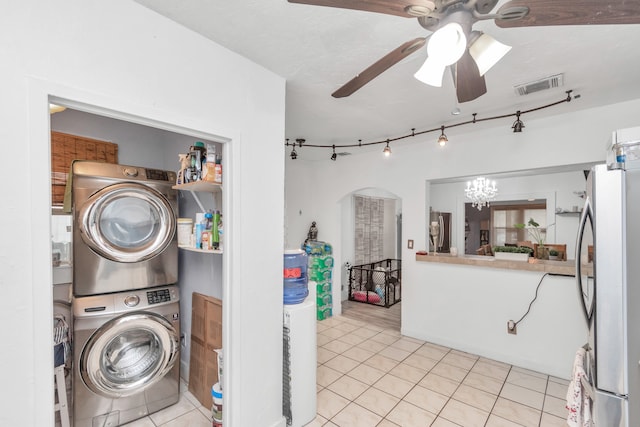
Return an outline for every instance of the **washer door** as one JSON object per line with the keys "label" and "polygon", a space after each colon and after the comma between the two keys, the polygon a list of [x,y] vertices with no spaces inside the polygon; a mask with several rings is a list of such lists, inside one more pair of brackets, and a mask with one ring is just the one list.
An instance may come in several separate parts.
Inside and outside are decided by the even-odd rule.
{"label": "washer door", "polygon": [[179,354],[179,336],[174,327],[162,316],[147,312],[136,312],[122,315],[109,321],[96,331],[89,339],[82,350],[79,362],[79,370],[82,378],[87,387],[99,395],[111,398],[130,396],[146,389],[162,379],[178,360]]}
{"label": "washer door", "polygon": [[120,183],[106,187],[92,195],[81,207],[78,218],[78,226],[83,240],[94,252],[111,261],[130,263],[145,261],[161,253],[173,240],[176,228],[176,214],[165,197],[156,190],[138,183]]}

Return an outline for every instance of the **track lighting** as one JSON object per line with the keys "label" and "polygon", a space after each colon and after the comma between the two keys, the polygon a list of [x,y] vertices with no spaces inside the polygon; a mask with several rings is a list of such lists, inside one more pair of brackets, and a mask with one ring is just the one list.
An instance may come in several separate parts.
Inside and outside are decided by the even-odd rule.
{"label": "track lighting", "polygon": [[[525,126],[520,117],[523,114],[548,108],[558,105],[562,103],[569,102],[573,99],[578,99],[580,95],[572,96],[572,90],[568,90],[566,98],[561,100],[537,107],[522,111],[518,110],[516,113],[499,115],[489,117],[477,118],[477,113],[472,113],[472,119],[469,120],[424,130],[417,132],[415,128],[411,128],[411,132],[405,135],[394,137],[392,141],[396,141],[440,130],[441,133],[437,140],[438,144],[443,147],[448,143],[448,139],[444,132],[445,128],[478,123],[493,120],[503,119],[507,117],[516,116],[516,120],[512,125],[513,132],[520,133]],[[336,145],[307,144],[305,139],[295,139],[295,143],[290,143],[287,138],[284,146],[288,147],[291,144],[293,148],[290,154],[292,159],[297,159],[296,144],[300,148],[304,147],[313,148],[331,148],[332,152],[330,159],[333,161],[337,160]],[[363,142],[360,138],[357,143],[339,145],[340,148],[357,147],[365,147],[387,143],[383,150],[384,155],[388,156],[392,153],[389,145],[390,139],[368,142]]]}
{"label": "track lighting", "polygon": [[517,118],[515,122],[513,123],[512,128],[514,133],[520,133],[525,126],[523,122],[520,120],[520,116],[521,112],[519,111],[517,111],[516,116]]}
{"label": "track lighting", "polygon": [[445,127],[443,126],[441,126],[441,134],[438,139],[438,144],[442,147],[444,147],[448,141],[448,139],[444,132]]}
{"label": "track lighting", "polygon": [[383,150],[385,157],[389,157],[391,154],[391,150],[389,146],[389,140],[387,140],[387,144]]}

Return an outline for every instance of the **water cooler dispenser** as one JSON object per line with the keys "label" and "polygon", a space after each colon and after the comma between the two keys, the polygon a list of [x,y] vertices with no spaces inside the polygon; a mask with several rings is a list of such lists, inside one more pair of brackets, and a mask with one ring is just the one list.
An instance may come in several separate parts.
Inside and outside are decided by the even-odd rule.
{"label": "water cooler dispenser", "polygon": [[316,417],[317,405],[316,379],[317,357],[316,337],[315,298],[308,298],[309,293],[307,285],[307,257],[304,251],[285,251],[284,262],[284,284],[283,329],[283,414],[287,421],[287,426],[300,427],[310,422]]}

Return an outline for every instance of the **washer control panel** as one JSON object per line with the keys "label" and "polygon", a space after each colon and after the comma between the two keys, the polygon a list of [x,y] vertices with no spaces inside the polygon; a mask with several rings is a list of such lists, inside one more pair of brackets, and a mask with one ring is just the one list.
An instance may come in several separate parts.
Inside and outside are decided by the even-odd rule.
{"label": "washer control panel", "polygon": [[166,288],[150,291],[146,292],[149,305],[165,302],[171,302],[171,297],[170,290]]}
{"label": "washer control panel", "polygon": [[151,289],[147,289],[109,294],[73,298],[72,305],[74,316],[81,317],[88,317],[110,315],[117,313],[122,313],[134,310],[144,310],[149,307],[177,303],[179,300],[179,293],[177,285],[172,285]]}

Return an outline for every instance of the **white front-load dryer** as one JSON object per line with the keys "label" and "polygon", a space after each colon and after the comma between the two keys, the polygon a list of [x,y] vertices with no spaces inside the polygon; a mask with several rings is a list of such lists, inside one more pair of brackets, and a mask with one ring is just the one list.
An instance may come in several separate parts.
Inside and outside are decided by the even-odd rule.
{"label": "white front-load dryer", "polygon": [[156,288],[85,297],[77,297],[72,300],[73,318],[73,419],[75,427],[119,426],[157,411],[178,402],[180,382],[180,334],[179,295],[177,286],[165,286]]}

